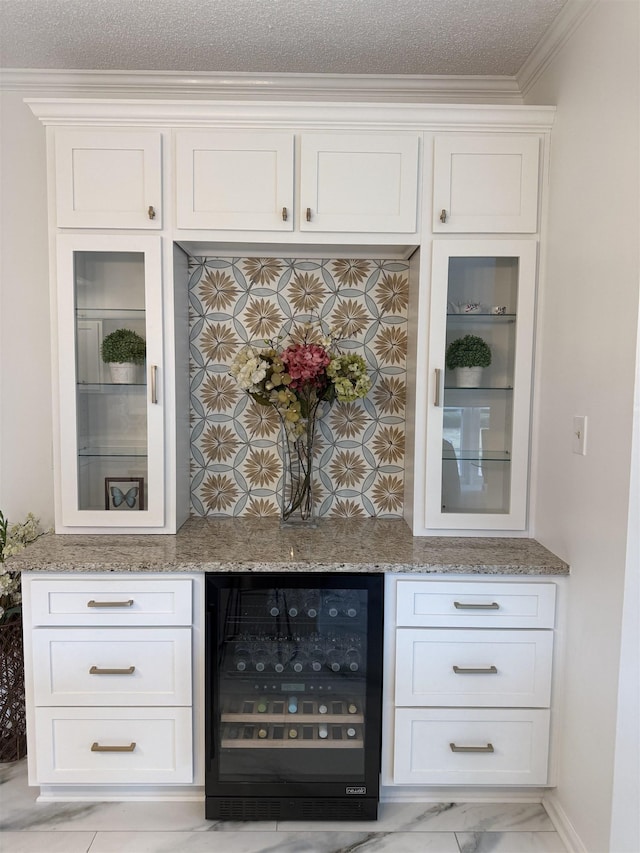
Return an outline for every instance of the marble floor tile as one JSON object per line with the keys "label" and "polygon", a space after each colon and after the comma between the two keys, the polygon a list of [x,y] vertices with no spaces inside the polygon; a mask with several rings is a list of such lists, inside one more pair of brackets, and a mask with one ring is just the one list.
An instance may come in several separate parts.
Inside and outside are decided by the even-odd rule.
{"label": "marble floor tile", "polygon": [[455,833],[461,853],[566,853],[566,849],[557,833],[553,832],[495,832]]}
{"label": "marble floor tile", "polygon": [[321,822],[278,821],[278,829],[286,831],[310,830],[315,831],[337,830],[342,831],[410,832],[515,831],[552,831],[554,827],[542,805],[534,803],[483,804],[471,803],[439,803],[435,804],[413,803],[380,803],[377,822],[359,821],[342,821],[333,823]]}
{"label": "marble floor tile", "polygon": [[95,836],[93,832],[0,832],[0,850],[4,853],[87,853]]}
{"label": "marble floor tile", "polygon": [[258,836],[254,833],[217,833],[213,836],[200,833],[138,833],[98,832],[91,847],[91,853],[186,853],[356,853],[414,853],[460,853],[454,833],[371,833],[333,832],[319,833],[267,832]]}

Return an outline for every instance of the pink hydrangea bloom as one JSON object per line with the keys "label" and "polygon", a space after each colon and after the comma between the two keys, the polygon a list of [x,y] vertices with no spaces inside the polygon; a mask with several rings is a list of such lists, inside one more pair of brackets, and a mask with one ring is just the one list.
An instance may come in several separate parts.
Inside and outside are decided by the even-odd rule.
{"label": "pink hydrangea bloom", "polygon": [[286,369],[292,380],[290,387],[294,390],[300,389],[307,383],[311,383],[320,389],[327,384],[326,368],[330,361],[329,356],[324,348],[316,344],[296,344],[288,347],[284,350],[281,357]]}

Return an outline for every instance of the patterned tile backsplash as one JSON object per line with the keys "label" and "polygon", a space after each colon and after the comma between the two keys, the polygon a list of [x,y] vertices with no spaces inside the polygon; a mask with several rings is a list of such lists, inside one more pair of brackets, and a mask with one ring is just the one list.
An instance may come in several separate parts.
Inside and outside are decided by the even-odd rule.
{"label": "patterned tile backsplash", "polygon": [[315,476],[319,515],[350,517],[401,517],[403,506],[408,283],[408,262],[391,260],[304,259],[203,257],[190,260],[189,277],[190,321],[191,512],[198,516],[263,516],[279,514],[278,493],[282,469],[279,453],[279,421],[273,408],[256,404],[227,372],[234,356],[245,343],[262,344],[264,340],[295,332],[296,324],[318,320],[324,329],[339,330],[341,351],[361,353],[368,365],[373,386],[366,398],[351,403],[327,405],[319,424],[319,456]]}

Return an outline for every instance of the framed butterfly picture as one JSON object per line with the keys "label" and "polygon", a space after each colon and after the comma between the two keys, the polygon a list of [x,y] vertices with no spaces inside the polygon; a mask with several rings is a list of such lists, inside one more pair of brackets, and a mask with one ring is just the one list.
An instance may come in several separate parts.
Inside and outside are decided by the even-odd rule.
{"label": "framed butterfly picture", "polygon": [[105,477],[105,509],[110,510],[121,511],[144,510],[144,478],[110,477]]}

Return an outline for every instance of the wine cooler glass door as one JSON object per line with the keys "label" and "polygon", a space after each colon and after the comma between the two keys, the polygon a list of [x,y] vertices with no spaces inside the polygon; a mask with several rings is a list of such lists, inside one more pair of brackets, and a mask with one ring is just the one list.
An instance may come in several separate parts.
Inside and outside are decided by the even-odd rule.
{"label": "wine cooler glass door", "polygon": [[208,661],[211,711],[207,718],[208,734],[213,748],[216,783],[243,783],[273,794],[273,785],[297,783],[304,791],[320,784],[342,795],[347,787],[364,791],[373,767],[376,775],[380,757],[371,753],[379,748],[381,662],[381,580],[372,591],[361,575],[355,587],[318,585],[302,587],[284,579],[274,584],[272,575],[268,581],[215,584],[215,630],[215,643],[207,643],[216,660]]}

